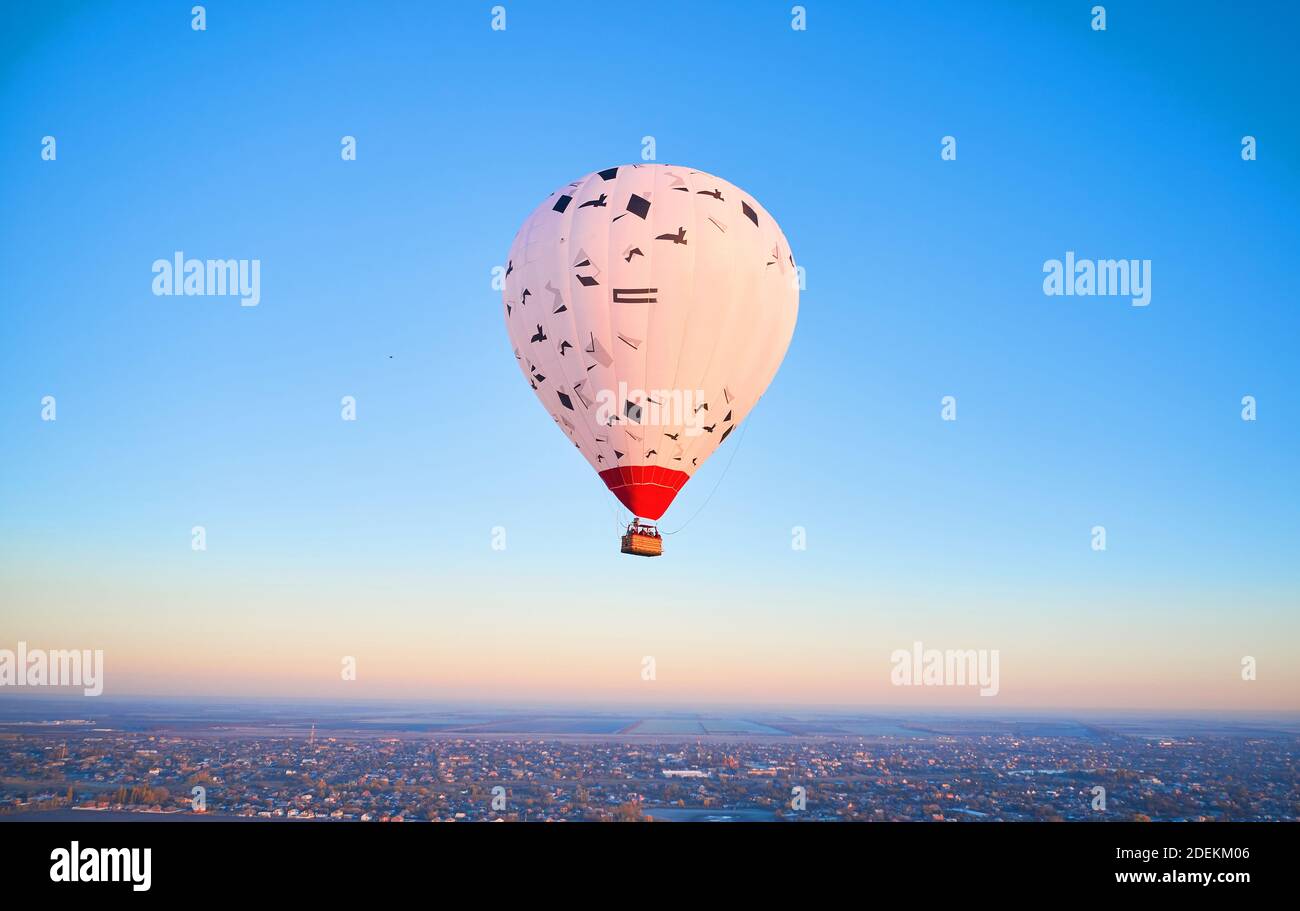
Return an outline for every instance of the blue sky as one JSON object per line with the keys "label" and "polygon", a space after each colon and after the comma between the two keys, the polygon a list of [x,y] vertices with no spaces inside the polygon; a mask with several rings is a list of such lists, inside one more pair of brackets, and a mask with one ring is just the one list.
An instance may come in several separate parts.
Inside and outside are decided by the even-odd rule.
{"label": "blue sky", "polygon": [[[1108,2],[1108,30],[1089,28],[1089,3],[947,4],[807,3],[808,30],[790,29],[790,3],[616,4],[507,1],[507,30],[490,30],[490,4],[211,3],[204,33],[190,30],[189,4],[7,4],[0,34],[0,585],[4,637],[145,642],[172,655],[197,641],[291,643],[396,654],[424,637],[468,650],[548,648],[567,662],[655,647],[765,678],[745,657],[797,654],[780,681],[818,701],[855,701],[878,653],[918,639],[1002,648],[1059,673],[1080,704],[1175,702],[1180,687],[1096,666],[1119,648],[1125,668],[1203,668],[1191,690],[1223,705],[1294,708],[1295,676],[1260,697],[1215,689],[1244,653],[1297,665],[1300,429],[1295,268],[1300,225],[1294,6]],[[691,482],[661,523],[673,535],[665,560],[635,561],[616,553],[616,502],[518,381],[491,277],[524,217],[555,187],[595,169],[639,160],[642,136],[655,136],[658,161],[699,167],[747,189],[780,223],[808,277],[792,347],[732,454],[724,448]],[[260,258],[261,303],[151,295],[151,263],[178,250],[200,258]],[[1152,303],[1136,309],[1121,297],[1045,297],[1041,266],[1070,249],[1080,257],[1152,260]],[[141,689],[191,689],[132,651],[121,672]],[[703,671],[681,698],[726,697]],[[356,396],[359,420],[339,420],[340,396]],[[209,552],[189,550],[194,524],[207,527]],[[957,397],[958,421],[940,421],[941,396]],[[43,395],[57,396],[58,421],[39,420]],[[1257,396],[1259,421],[1239,420],[1245,394]],[[1107,552],[1090,550],[1091,526],[1107,527]],[[340,160],[341,136],[357,137],[357,161]],[[1242,136],[1258,137],[1258,161],[1241,160]],[[790,550],[791,527],[807,528],[808,551]],[[957,161],[940,160],[942,136],[957,137]],[[489,549],[492,526],[507,528],[507,551]],[[44,135],[57,137],[57,161],[40,159]],[[845,670],[833,679],[808,675],[826,662]],[[529,688],[524,672],[498,689]]]}

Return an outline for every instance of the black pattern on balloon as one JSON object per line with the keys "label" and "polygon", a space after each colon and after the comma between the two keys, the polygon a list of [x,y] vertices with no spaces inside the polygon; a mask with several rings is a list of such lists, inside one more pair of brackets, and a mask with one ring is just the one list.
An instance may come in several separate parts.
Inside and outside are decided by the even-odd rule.
{"label": "black pattern on balloon", "polygon": [[576,256],[576,260],[573,266],[574,269],[591,269],[594,274],[590,275],[576,274],[576,277],[583,286],[587,287],[599,285],[599,283],[595,276],[599,274],[601,270],[593,264],[585,250],[580,249]]}
{"label": "black pattern on balloon", "polygon": [[742,200],[742,208],[743,214],[751,220],[756,227],[759,225],[757,214],[753,208],[749,204]]}
{"label": "black pattern on balloon", "polygon": [[651,206],[651,202],[638,194],[632,193],[626,206],[627,211],[635,215],[644,220],[647,216]]}
{"label": "black pattern on balloon", "polygon": [[614,288],[612,292],[612,302],[619,304],[630,304],[653,303],[657,302],[657,288]]}
{"label": "black pattern on balloon", "polygon": [[601,193],[597,199],[580,204],[579,208],[590,207],[606,207],[607,194]]}
{"label": "black pattern on balloon", "polygon": [[605,367],[609,367],[612,363],[613,359],[609,352],[596,340],[593,333],[589,333],[589,343],[583,350],[591,356],[594,361]]}
{"label": "black pattern on balloon", "polygon": [[533,343],[544,341],[548,338],[547,337],[544,332],[541,324],[537,324],[537,332],[529,339]]}
{"label": "black pattern on balloon", "polygon": [[679,227],[678,231],[674,234],[665,234],[659,235],[654,239],[659,240],[666,240],[671,241],[675,244],[680,245],[688,245],[685,238],[686,230],[684,227]]}
{"label": "black pattern on balloon", "polygon": [[559,353],[561,357],[564,357],[566,353],[566,349],[573,347],[571,343],[567,340],[563,340],[559,347]]}
{"label": "black pattern on balloon", "polygon": [[712,197],[719,201],[725,201],[720,189],[715,189],[711,191],[704,190],[697,191],[697,195],[704,195]]}
{"label": "black pattern on balloon", "polygon": [[566,307],[560,290],[553,287],[548,279],[545,289],[554,296],[552,314],[558,314],[566,311]]}
{"label": "black pattern on balloon", "polygon": [[631,247],[629,250],[625,251],[624,256],[625,261],[629,263],[634,256],[644,256],[644,254],[639,247]]}
{"label": "black pattern on balloon", "polygon": [[572,197],[568,195],[561,195],[553,207],[553,211],[563,213],[567,208],[572,199]]}
{"label": "black pattern on balloon", "polygon": [[613,167],[597,172],[600,177],[605,181],[609,181],[615,179],[618,171],[618,167]]}

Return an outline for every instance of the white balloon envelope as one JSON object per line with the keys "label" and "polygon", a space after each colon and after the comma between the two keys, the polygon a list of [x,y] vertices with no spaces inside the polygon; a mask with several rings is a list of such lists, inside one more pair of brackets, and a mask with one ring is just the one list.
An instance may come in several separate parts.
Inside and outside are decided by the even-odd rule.
{"label": "white balloon envelope", "polygon": [[641,163],[596,171],[552,193],[525,221],[510,247],[503,297],[507,327],[519,367],[543,406],[616,496],[635,516],[657,520],[696,470],[744,420],[772,380],[788,348],[797,318],[799,286],[794,258],[781,228],[753,197],[723,179],[685,167]]}

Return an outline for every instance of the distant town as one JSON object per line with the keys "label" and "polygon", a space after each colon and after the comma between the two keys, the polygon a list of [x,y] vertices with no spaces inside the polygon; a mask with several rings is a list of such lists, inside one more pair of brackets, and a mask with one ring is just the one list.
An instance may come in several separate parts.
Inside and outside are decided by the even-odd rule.
{"label": "distant town", "polygon": [[0,820],[105,818],[293,820],[384,822],[533,821],[670,821],[1295,820],[1300,817],[1300,730],[1284,721],[996,718],[851,715],[557,713],[449,712],[412,708],[240,707],[131,705],[91,714],[80,699],[80,714],[51,715],[60,703],[10,699],[0,703]]}

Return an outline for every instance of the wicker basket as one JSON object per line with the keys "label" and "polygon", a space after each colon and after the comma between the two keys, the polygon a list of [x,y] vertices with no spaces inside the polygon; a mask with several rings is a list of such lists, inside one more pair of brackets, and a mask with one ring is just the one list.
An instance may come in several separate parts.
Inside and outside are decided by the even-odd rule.
{"label": "wicker basket", "polygon": [[663,543],[661,537],[630,532],[622,536],[621,553],[643,556],[661,556],[663,551]]}

